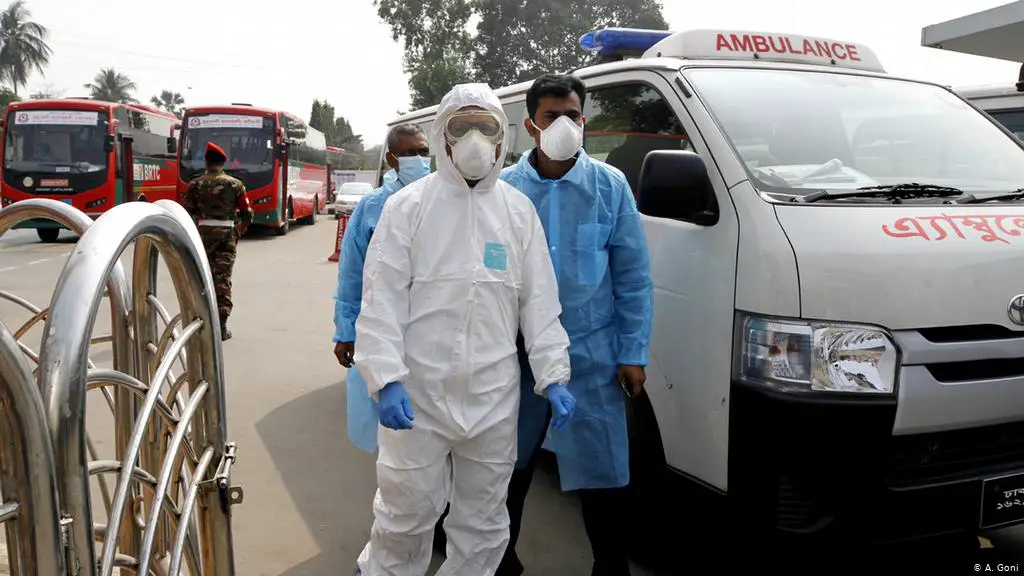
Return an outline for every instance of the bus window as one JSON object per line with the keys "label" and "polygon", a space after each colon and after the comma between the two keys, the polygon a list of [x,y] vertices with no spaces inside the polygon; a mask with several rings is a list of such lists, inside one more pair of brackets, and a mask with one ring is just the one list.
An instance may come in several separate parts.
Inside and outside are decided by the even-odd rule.
{"label": "bus window", "polygon": [[670,106],[658,91],[645,83],[630,83],[592,90],[588,93],[583,113],[587,119],[584,148],[590,156],[608,163],[623,171],[635,195],[643,161],[648,153],[655,150],[691,150],[692,148],[683,128]]}

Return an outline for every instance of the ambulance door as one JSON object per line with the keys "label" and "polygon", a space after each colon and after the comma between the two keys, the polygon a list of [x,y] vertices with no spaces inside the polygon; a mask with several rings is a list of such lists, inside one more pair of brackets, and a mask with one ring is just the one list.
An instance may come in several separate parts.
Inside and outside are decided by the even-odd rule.
{"label": "ambulance door", "polygon": [[[636,70],[587,79],[588,95],[584,110],[587,121],[585,148],[589,154],[622,170],[636,195],[639,191],[641,166],[649,153],[658,150],[692,151],[702,158],[714,192],[717,216],[712,223],[703,218],[643,216],[654,287],[654,318],[647,372],[647,389],[660,434],[668,467],[724,491],[727,487],[730,362],[732,348],[738,227],[735,209],[708,145],[702,137],[709,127],[697,125],[684,104],[687,100],[675,71]],[[696,194],[700,191],[670,186],[661,190],[668,194]],[[730,149],[712,129],[717,138],[711,149]]]}

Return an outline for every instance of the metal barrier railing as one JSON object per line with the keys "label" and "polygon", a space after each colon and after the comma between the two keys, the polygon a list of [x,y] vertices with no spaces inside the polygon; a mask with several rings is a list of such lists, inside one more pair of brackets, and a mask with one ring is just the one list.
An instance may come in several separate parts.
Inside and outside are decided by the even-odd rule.
{"label": "metal barrier railing", "polygon": [[[116,567],[123,574],[175,574],[231,576],[234,568],[229,506],[242,501],[242,490],[229,484],[236,446],[226,441],[223,359],[212,277],[197,229],[183,208],[174,202],[130,203],[115,207],[95,221],[63,203],[40,199],[18,202],[0,211],[0,235],[21,222],[39,217],[57,221],[81,236],[65,264],[48,307],[40,309],[18,295],[0,291],[0,297],[27,310],[32,317],[6,341],[0,341],[1,352],[37,363],[33,378],[42,414],[20,416],[24,421],[41,418],[50,443],[50,482],[56,491],[56,515],[36,525],[35,540],[28,544],[8,527],[8,553],[12,568],[31,559],[55,554],[38,535],[51,525],[63,536],[55,570],[37,573],[111,575]],[[86,391],[99,388],[114,417],[114,459],[100,459],[87,431]],[[171,277],[178,311],[173,317],[156,294],[161,257]],[[90,359],[91,347],[105,343],[112,345],[112,369],[97,369]],[[89,484],[95,476],[99,485],[106,523],[95,523]],[[18,454],[10,439],[28,436],[24,425],[0,429],[3,451]],[[92,337],[105,297],[110,311],[111,335]],[[40,321],[45,321],[41,348],[37,355],[22,339]],[[135,244],[130,284],[119,260],[131,244]],[[17,383],[19,379],[0,361],[2,380]],[[38,493],[19,495],[17,501],[38,501]],[[106,477],[117,476],[112,495]],[[47,513],[45,506],[31,509],[36,516]],[[0,477],[0,490],[8,487],[6,474]]]}

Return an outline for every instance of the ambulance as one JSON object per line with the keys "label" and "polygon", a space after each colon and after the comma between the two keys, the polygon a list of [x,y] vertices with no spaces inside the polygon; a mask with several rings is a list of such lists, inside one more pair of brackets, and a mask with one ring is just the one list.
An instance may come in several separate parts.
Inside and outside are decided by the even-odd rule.
{"label": "ambulance", "polygon": [[[1024,522],[1024,203],[1024,151],[1020,142],[954,92],[940,85],[890,76],[869,46],[843,40],[754,31],[702,30],[678,32],[604,28],[584,35],[579,42],[604,62],[575,71],[587,86],[585,150],[623,171],[632,186],[647,232],[655,299],[646,396],[633,403],[633,489],[646,504],[635,506],[659,519],[633,523],[630,533],[646,527],[677,538],[685,532],[724,529],[721,539],[749,529],[773,543],[817,549],[977,532]],[[498,90],[510,123],[506,144],[511,164],[535,145],[524,128],[528,82]],[[414,123],[429,131],[435,107],[408,113],[392,123]],[[606,239],[584,248],[609,257]]]}

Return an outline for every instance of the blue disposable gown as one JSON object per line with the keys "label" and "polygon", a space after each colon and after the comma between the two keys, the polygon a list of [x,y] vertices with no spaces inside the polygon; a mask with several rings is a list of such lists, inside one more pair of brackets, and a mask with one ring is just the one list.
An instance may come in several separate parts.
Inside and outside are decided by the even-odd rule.
{"label": "blue disposable gown", "polygon": [[[368,246],[386,200],[404,186],[397,178],[386,181],[384,185],[362,199],[350,217],[344,235],[339,263],[338,282],[334,297],[335,301],[335,342],[355,342],[355,324],[360,310],[363,279],[363,269]],[[354,365],[347,373],[346,391],[348,434],[351,442],[360,449],[373,453],[377,447],[377,432],[378,420],[376,407],[368,394],[366,382]]]}
{"label": "blue disposable gown", "polygon": [[[573,168],[559,180],[543,179],[529,161],[533,153],[523,155],[518,163],[502,171],[501,178],[527,195],[533,201],[544,227],[558,282],[562,312],[560,319],[569,336],[572,377],[569,388],[577,400],[575,415],[562,432],[550,430],[543,446],[557,454],[562,490],[622,487],[629,483],[628,442],[624,393],[618,381],[619,365],[646,366],[652,319],[653,292],[646,241],[636,204],[626,178],[618,169],[588,157],[582,150]],[[523,392],[519,422],[519,466],[525,465],[545,428],[548,406],[544,398]],[[523,390],[533,390],[531,371],[523,366]]]}

